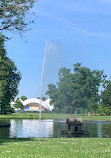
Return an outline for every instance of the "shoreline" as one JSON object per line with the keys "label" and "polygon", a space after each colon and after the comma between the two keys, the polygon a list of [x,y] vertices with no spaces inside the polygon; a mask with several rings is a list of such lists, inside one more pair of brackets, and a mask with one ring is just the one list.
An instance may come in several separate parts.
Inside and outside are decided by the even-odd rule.
{"label": "shoreline", "polygon": [[[105,116],[93,115],[89,116],[82,114],[84,115],[80,114],[75,114],[77,115],[73,114],[64,114],[48,113],[42,113],[41,118],[41,120],[48,119],[62,120],[66,120],[68,116],[69,117],[79,117],[84,121],[111,121],[111,116]],[[12,113],[14,114],[9,114],[5,115],[1,114],[0,117],[0,119],[35,119],[39,120],[39,113]]]}

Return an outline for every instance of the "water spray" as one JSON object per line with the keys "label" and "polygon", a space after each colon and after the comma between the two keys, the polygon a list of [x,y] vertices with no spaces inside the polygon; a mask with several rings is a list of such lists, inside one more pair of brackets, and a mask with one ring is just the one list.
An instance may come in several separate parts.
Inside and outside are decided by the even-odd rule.
{"label": "water spray", "polygon": [[[46,59],[46,48],[45,46],[44,53],[42,64],[42,68],[41,75],[40,88],[40,106],[39,104],[40,108],[39,112],[40,116],[39,114],[39,118],[41,121],[41,115],[42,109],[41,105],[42,101],[42,98],[43,86],[44,72]],[[47,46],[47,43],[46,44]]]}

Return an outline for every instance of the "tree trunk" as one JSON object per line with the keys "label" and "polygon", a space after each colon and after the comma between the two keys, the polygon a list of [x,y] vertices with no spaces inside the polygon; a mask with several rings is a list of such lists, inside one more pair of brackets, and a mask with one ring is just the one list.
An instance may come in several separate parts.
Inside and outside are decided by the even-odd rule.
{"label": "tree trunk", "polygon": [[92,115],[90,114],[92,113],[88,112],[88,116]]}

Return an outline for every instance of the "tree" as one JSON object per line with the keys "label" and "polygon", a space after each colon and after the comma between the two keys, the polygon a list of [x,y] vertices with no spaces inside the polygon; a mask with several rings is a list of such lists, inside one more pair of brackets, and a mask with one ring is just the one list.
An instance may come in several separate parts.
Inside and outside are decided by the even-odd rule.
{"label": "tree", "polygon": [[106,115],[110,115],[111,113],[111,81],[108,81],[106,87],[105,88],[101,93],[101,100],[100,104],[103,111],[104,113],[105,111]]}
{"label": "tree", "polygon": [[59,83],[58,81],[57,85],[51,84],[48,85],[48,91],[46,93],[51,99],[51,104],[53,104],[55,108],[56,111],[60,112],[73,113],[74,111],[74,107],[72,106],[72,102],[73,98],[71,93],[72,81],[72,74],[70,73],[70,69],[68,69],[64,67],[65,68],[62,68],[60,69],[58,74],[59,76]]}
{"label": "tree", "polygon": [[28,22],[25,22],[25,16],[27,12],[28,14],[29,9],[33,7],[35,0],[1,0],[0,3],[0,29],[1,31],[5,30],[12,31],[18,30],[16,31],[22,32],[26,30],[26,25],[27,27]]}
{"label": "tree", "polygon": [[5,41],[3,36],[0,36],[0,101],[1,113],[6,113],[10,106],[11,99],[12,101],[18,93],[18,85],[21,78],[21,75],[14,63],[11,59],[7,57],[5,48],[4,47],[4,41]]}
{"label": "tree", "polygon": [[37,97],[37,99],[42,99],[40,100],[44,101],[48,98],[46,97]]}
{"label": "tree", "polygon": [[104,81],[106,76],[104,75],[104,71],[102,71],[96,70],[92,71],[88,68],[87,67],[83,67],[81,63],[76,63],[78,64],[74,64],[74,73],[72,73],[71,74],[70,69],[65,68],[61,68],[59,71],[58,76],[59,74],[59,81],[56,85],[50,84],[48,86],[48,91],[45,93],[51,98],[51,102],[55,107],[55,109],[61,111],[61,112],[74,113],[76,108],[82,108],[86,109],[90,111],[92,110],[96,111],[96,109],[97,109],[100,97],[99,96],[99,88]]}
{"label": "tree", "polygon": [[51,99],[50,103],[52,104],[53,102],[56,106],[56,102],[58,99],[58,88],[57,90],[56,85],[52,84],[49,84],[48,87],[48,91],[47,89],[46,95],[49,95]]}
{"label": "tree", "polygon": [[24,101],[28,98],[25,96],[21,96],[21,100]]}
{"label": "tree", "polygon": [[73,104],[76,106],[80,107],[84,107],[88,109],[88,111],[92,111],[90,110],[96,111],[97,108],[99,104],[98,105],[100,98],[99,93],[99,89],[102,84],[104,84],[104,83],[106,76],[105,74],[104,76],[104,71],[96,70],[91,71],[90,69],[86,67],[82,67],[82,64],[78,63],[76,64],[74,64],[74,72],[73,76],[74,88],[73,99],[74,97]]}
{"label": "tree", "polygon": [[18,97],[15,102],[14,107],[17,109],[23,109],[24,107],[22,103]]}
{"label": "tree", "polygon": [[75,109],[74,105],[73,107],[73,102],[72,89],[73,85],[71,84],[73,84],[72,79],[73,76],[72,75],[70,72],[70,69],[68,69],[64,67],[65,68],[62,68],[60,69],[58,74],[59,78],[59,83],[57,83],[58,87],[58,102],[56,103],[59,103],[59,110],[61,106],[61,111],[63,112],[70,113],[74,113]]}

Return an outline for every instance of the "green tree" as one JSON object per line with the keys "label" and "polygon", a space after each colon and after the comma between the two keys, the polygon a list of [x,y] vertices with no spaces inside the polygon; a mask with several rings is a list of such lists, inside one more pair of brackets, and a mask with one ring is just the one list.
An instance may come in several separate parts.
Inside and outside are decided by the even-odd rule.
{"label": "green tree", "polygon": [[15,102],[14,107],[17,109],[23,109],[24,107],[22,103],[18,97]]}
{"label": "green tree", "polygon": [[56,111],[61,112],[72,113],[74,112],[74,108],[72,104],[73,98],[71,93],[72,81],[72,74],[70,73],[70,69],[68,69],[64,67],[65,68],[62,68],[60,69],[58,74],[59,76],[59,83],[58,81],[57,85],[51,84],[48,85],[48,91],[46,93],[51,99],[51,104],[53,104],[55,108]]}
{"label": "green tree", "polygon": [[106,113],[106,115],[110,115],[111,113],[111,81],[108,81],[106,87],[105,88],[101,93],[101,100],[100,104],[102,111]]}
{"label": "green tree", "polygon": [[25,20],[25,16],[27,12],[28,14],[29,9],[33,7],[35,0],[1,0],[0,3],[0,30],[2,31],[4,30],[13,31],[17,30],[16,31],[22,32],[26,30],[26,27],[29,22],[26,22]]}
{"label": "green tree", "polygon": [[49,95],[51,99],[50,103],[52,104],[53,102],[55,105],[56,108],[56,101],[58,101],[58,88],[57,90],[56,85],[52,84],[49,84],[48,87],[48,91],[47,89],[46,95]]}
{"label": "green tree", "polygon": [[43,100],[41,101],[44,101],[48,98],[45,97],[40,98]]}
{"label": "green tree", "polygon": [[75,91],[71,92],[73,93],[73,102],[74,106],[79,107],[83,107],[88,109],[88,111],[92,111],[90,110],[96,111],[97,108],[99,104],[98,105],[100,98],[99,93],[99,89],[104,83],[106,76],[105,74],[104,76],[104,71],[95,70],[91,71],[90,69],[86,67],[82,67],[82,64],[78,63],[76,64],[74,64],[74,68],[73,81],[74,84],[73,89]]}
{"label": "green tree", "polygon": [[21,78],[21,75],[14,63],[11,59],[7,57],[5,48],[4,47],[4,37],[2,36],[0,36],[0,101],[1,113],[6,113],[10,106],[11,99],[12,101],[18,93],[18,85]]}
{"label": "green tree", "polygon": [[70,69],[68,69],[64,67],[65,68],[62,68],[60,69],[58,74],[59,78],[59,81],[57,85],[58,87],[58,101],[55,102],[57,102],[59,106],[58,108],[61,109],[62,112],[70,113],[74,113],[75,109],[75,107],[73,105],[73,100],[72,91],[73,81],[72,83],[73,78],[71,77],[73,77],[71,73],[70,74]]}
{"label": "green tree", "polygon": [[24,101],[28,98],[25,96],[21,96],[21,100]]}
{"label": "green tree", "polygon": [[52,84],[48,85],[48,91],[45,93],[51,98],[51,102],[55,107],[55,109],[61,111],[61,112],[74,113],[76,108],[84,108],[90,111],[92,110],[96,111],[96,109],[97,109],[100,97],[99,96],[99,88],[104,81],[106,76],[104,75],[104,71],[102,71],[96,70],[92,71],[88,68],[87,67],[83,67],[81,63],[76,63],[78,64],[74,64],[74,73],[72,73],[71,74],[70,69],[65,68],[61,68],[59,71],[58,76],[59,74],[59,82],[55,85]]}
{"label": "green tree", "polygon": [[40,100],[44,101],[48,98],[46,97],[37,97],[37,99],[42,99]]}

